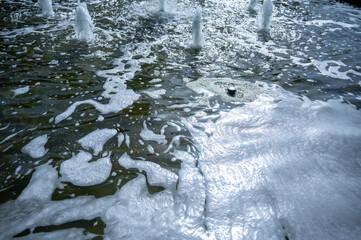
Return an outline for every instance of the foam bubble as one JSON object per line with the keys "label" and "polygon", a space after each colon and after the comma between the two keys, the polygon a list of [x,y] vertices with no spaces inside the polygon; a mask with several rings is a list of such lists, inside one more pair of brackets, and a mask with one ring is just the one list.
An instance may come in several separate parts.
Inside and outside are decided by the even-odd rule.
{"label": "foam bubble", "polygon": [[29,90],[29,86],[25,86],[27,87],[24,87],[13,90],[11,91],[15,94],[14,95],[13,97],[17,97],[16,96],[24,94],[28,92]]}
{"label": "foam bubble", "polygon": [[154,99],[160,99],[162,95],[163,95],[167,92],[166,91],[165,89],[158,89],[160,90],[150,91],[144,91],[142,92],[146,94],[150,97]]}
{"label": "foam bubble", "polygon": [[72,104],[67,110],[60,114],[56,116],[55,121],[55,123],[58,123],[71,116],[77,107],[84,104],[89,104],[94,106],[97,110],[103,114],[114,113],[118,112],[122,110],[130,105],[139,98],[139,95],[135,93],[131,90],[125,89],[119,89],[119,90],[116,94],[112,95],[110,100],[108,104],[102,104],[96,101],[91,99],[80,101],[78,101]]}
{"label": "foam bubble", "polygon": [[49,165],[45,164],[36,168],[36,170],[31,179],[29,184],[22,192],[17,199],[19,201],[32,199],[33,200],[40,200],[44,201],[46,200],[50,200],[53,192],[57,185],[58,173],[54,168]]}
{"label": "foam bubble", "polygon": [[126,153],[120,157],[118,161],[120,165],[127,169],[134,168],[139,170],[140,171],[145,171],[147,174],[147,178],[150,185],[157,186],[162,186],[166,188],[174,186],[177,181],[178,178],[176,174],[170,171],[163,168],[159,165],[155,163],[146,161],[136,160],[131,159]]}
{"label": "foam bubble", "polygon": [[93,151],[94,155],[98,155],[103,149],[104,144],[111,138],[117,134],[117,131],[114,129],[98,129],[94,131],[85,136],[79,140],[78,141],[84,149]]}
{"label": "foam bubble", "polygon": [[117,137],[118,143],[118,147],[120,147],[120,146],[124,140],[125,136],[123,135],[125,134],[119,133]]}
{"label": "foam bubble", "polygon": [[150,141],[155,141],[159,144],[165,144],[168,142],[165,140],[165,136],[161,134],[156,134],[147,128],[146,121],[143,122],[143,127],[144,127],[140,134],[140,136],[143,140]]}
{"label": "foam bubble", "polygon": [[63,181],[69,181],[75,185],[80,186],[90,186],[102,183],[109,177],[111,171],[112,165],[110,160],[110,156],[103,158],[97,160],[92,162],[88,162],[92,159],[92,154],[82,151],[81,151],[68,160],[62,163],[60,167],[60,172]]}
{"label": "foam bubble", "polygon": [[49,150],[44,148],[44,147],[48,140],[48,137],[45,133],[45,135],[40,136],[32,140],[26,145],[23,147],[21,151],[26,154],[33,158],[39,158],[44,156],[48,151]]}

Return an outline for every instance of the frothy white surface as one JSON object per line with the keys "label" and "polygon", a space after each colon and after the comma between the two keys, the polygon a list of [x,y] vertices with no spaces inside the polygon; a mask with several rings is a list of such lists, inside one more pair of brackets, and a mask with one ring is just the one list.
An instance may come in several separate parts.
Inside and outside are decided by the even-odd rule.
{"label": "frothy white surface", "polygon": [[143,122],[143,127],[144,127],[140,134],[140,136],[143,140],[150,141],[155,141],[159,144],[166,144],[167,142],[164,135],[162,134],[156,134],[147,128],[146,121]]}
{"label": "frothy white surface", "polygon": [[162,95],[163,95],[167,92],[166,91],[165,89],[158,89],[160,90],[148,91],[142,91],[150,97],[154,99],[160,99]]}
{"label": "frothy white surface", "polygon": [[118,162],[121,166],[127,169],[133,168],[138,169],[141,173],[141,171],[145,171],[147,174],[147,178],[150,185],[157,186],[162,186],[166,188],[170,187],[174,187],[176,183],[178,178],[176,174],[170,171],[163,168],[159,165],[155,163],[146,161],[136,160],[131,159],[127,154],[123,154],[119,159]]}
{"label": "frothy white surface", "polygon": [[28,92],[29,90],[29,86],[25,86],[27,87],[24,87],[13,90],[11,91],[15,94],[14,95],[13,97],[17,97],[16,96],[24,94]]}
{"label": "frothy white surface", "polygon": [[104,144],[111,138],[117,134],[117,131],[114,129],[98,129],[94,131],[85,136],[79,140],[78,141],[84,149],[93,151],[94,155],[98,155],[103,149]]}
{"label": "frothy white surface", "polygon": [[46,147],[44,147],[48,140],[48,136],[46,134],[41,136],[40,136],[32,140],[21,149],[22,152],[29,155],[30,157],[35,158],[39,158],[44,156],[48,151],[49,150],[44,148]]}
{"label": "frothy white surface", "polygon": [[[353,105],[342,104],[340,100],[320,101],[311,101],[305,97],[301,99],[290,94],[284,94],[279,102],[272,97],[262,96],[255,101],[226,113],[214,124],[194,122],[198,127],[205,127],[205,132],[195,129],[191,130],[201,155],[199,160],[200,168],[203,174],[207,188],[206,221],[209,231],[214,231],[217,238],[226,239],[236,238],[277,239],[287,236],[291,239],[310,239],[315,237],[319,239],[344,238],[356,239],[361,232],[358,216],[361,211],[360,196],[360,151],[357,150],[361,142],[361,131],[359,127],[361,120],[361,114]],[[207,129],[212,130],[212,135],[206,134]]]}
{"label": "frothy white surface", "polygon": [[90,186],[102,183],[108,178],[111,171],[112,165],[109,156],[104,158],[98,159],[96,161],[88,162],[93,159],[91,154],[83,151],[80,151],[78,154],[74,155],[71,159],[67,160],[61,164],[60,168],[60,172],[63,181],[68,181],[78,186]]}
{"label": "frothy white surface", "polygon": [[50,200],[53,192],[56,187],[58,177],[58,173],[52,166],[45,164],[36,168],[36,170],[31,179],[28,185],[22,192],[17,199],[19,201],[32,199],[33,200],[42,200],[40,201]]}

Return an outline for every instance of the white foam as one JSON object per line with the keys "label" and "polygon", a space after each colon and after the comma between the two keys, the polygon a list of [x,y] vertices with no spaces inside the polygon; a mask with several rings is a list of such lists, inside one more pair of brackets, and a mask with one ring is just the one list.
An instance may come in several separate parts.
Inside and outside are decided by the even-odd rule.
{"label": "white foam", "polygon": [[[312,64],[314,64],[321,73],[322,75],[327,76],[334,78],[342,79],[347,80],[351,80],[351,78],[346,75],[350,72],[349,71],[341,72],[339,69],[342,67],[346,67],[346,66],[343,62],[339,61],[335,61],[331,60],[325,61],[312,60]],[[337,66],[332,66],[332,65],[336,65]]]}
{"label": "white foam", "polygon": [[150,154],[154,154],[155,153],[154,149],[151,145],[147,145],[147,149]]}
{"label": "white foam", "polygon": [[24,87],[13,90],[11,91],[15,94],[14,95],[13,97],[17,97],[16,96],[24,94],[28,92],[29,90],[29,86],[25,86],[27,87]]}
{"label": "white foam", "polygon": [[68,160],[62,163],[60,167],[60,173],[62,176],[62,181],[68,181],[78,186],[90,186],[102,183],[109,177],[111,171],[112,165],[110,160],[110,156],[104,158],[98,159],[95,161],[89,162],[92,158],[92,154],[82,151],[81,151]]}
{"label": "white foam", "polygon": [[360,26],[357,24],[350,24],[336,21],[330,20],[314,20],[312,21],[306,22],[306,25],[313,25],[321,27],[328,24],[333,25],[338,25],[345,28],[357,28]]}
{"label": "white foam", "polygon": [[162,95],[163,95],[167,92],[166,91],[165,89],[158,89],[160,90],[150,91],[144,91],[142,92],[146,94],[150,97],[154,99],[160,99]]}
{"label": "white foam", "polygon": [[43,201],[50,200],[53,192],[57,186],[58,172],[52,166],[45,164],[36,168],[36,170],[33,175],[28,185],[22,192],[17,199],[19,201],[28,200],[30,199],[35,200],[39,200]]}
{"label": "white foam", "polygon": [[134,91],[125,89],[117,92],[117,94],[113,95],[108,104],[102,104],[94,100],[88,99],[90,100],[85,100],[76,102],[71,105],[67,110],[60,114],[56,116],[55,121],[55,123],[58,123],[69,117],[75,110],[78,106],[85,104],[89,104],[94,106],[97,110],[103,114],[114,113],[118,112],[122,110],[130,105],[139,98],[139,95],[134,93]]}
{"label": "white foam", "polygon": [[155,163],[146,161],[136,160],[131,159],[126,153],[120,157],[118,161],[121,166],[127,169],[134,168],[139,170],[140,171],[145,171],[147,174],[147,178],[150,185],[157,186],[162,186],[166,188],[173,187],[174,187],[176,183],[178,178],[176,174],[170,171],[163,168],[159,165]]}
{"label": "white foam", "polygon": [[150,81],[148,82],[153,83],[157,83],[162,82],[162,80],[158,78],[157,79],[153,79]]}
{"label": "white foam", "polygon": [[124,135],[125,134],[119,133],[117,137],[118,143],[118,147],[120,147],[122,143],[123,142],[125,137]]}
{"label": "white foam", "polygon": [[143,127],[144,127],[140,134],[140,136],[143,140],[148,141],[155,141],[159,144],[166,144],[167,142],[164,135],[162,134],[156,134],[147,128],[146,121],[143,122]]}
{"label": "white foam", "polygon": [[30,157],[35,158],[39,158],[44,156],[48,151],[49,150],[44,148],[46,147],[44,147],[48,140],[48,138],[46,134],[41,136],[40,136],[32,140],[26,145],[21,149],[22,152],[29,155]]}
{"label": "white foam", "polygon": [[117,131],[114,129],[98,129],[94,131],[85,136],[79,140],[78,141],[84,149],[93,151],[94,155],[98,155],[103,149],[104,144],[111,138],[117,134]]}
{"label": "white foam", "polygon": [[[217,239],[244,238],[274,239],[289,238],[309,239],[316,237],[317,239],[344,238],[356,239],[361,232],[357,213],[361,212],[360,195],[360,166],[358,162],[360,155],[359,147],[361,143],[361,112],[352,105],[342,104],[342,100],[314,101],[283,92],[279,100],[267,95],[262,95],[254,101],[221,114],[221,118],[215,122],[206,122],[206,126],[191,118],[184,123],[190,130],[200,155],[198,162],[206,183],[206,225],[209,231],[214,231]],[[206,129],[213,129],[211,135],[206,133]],[[190,127],[195,123],[197,128]]]}

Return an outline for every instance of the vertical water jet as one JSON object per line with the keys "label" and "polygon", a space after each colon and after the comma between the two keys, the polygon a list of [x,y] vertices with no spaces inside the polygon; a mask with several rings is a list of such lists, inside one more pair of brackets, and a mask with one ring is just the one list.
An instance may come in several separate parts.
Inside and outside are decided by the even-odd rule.
{"label": "vertical water jet", "polygon": [[166,0],[159,0],[159,10],[161,11],[165,11],[165,6]]}
{"label": "vertical water jet", "polygon": [[247,8],[250,13],[255,14],[257,12],[256,7],[257,9],[258,1],[260,0],[250,0],[249,3],[248,8]]}
{"label": "vertical water jet", "polygon": [[42,15],[46,17],[53,16],[54,14],[52,6],[52,0],[39,0],[39,5],[42,10]]}
{"label": "vertical water jet", "polygon": [[264,0],[261,12],[260,21],[260,31],[265,33],[269,33],[270,29],[270,24],[272,17],[273,5],[272,0]]}
{"label": "vertical water jet", "polygon": [[76,37],[80,40],[87,41],[89,41],[93,39],[93,31],[92,33],[93,27],[93,23],[88,11],[86,3],[80,3],[80,1],[76,10],[75,21],[75,23],[74,28],[76,33]]}
{"label": "vertical water jet", "polygon": [[202,31],[202,9],[200,8],[198,8],[195,13],[192,26],[192,42],[190,46],[191,49],[197,50],[201,50],[204,46],[204,37]]}

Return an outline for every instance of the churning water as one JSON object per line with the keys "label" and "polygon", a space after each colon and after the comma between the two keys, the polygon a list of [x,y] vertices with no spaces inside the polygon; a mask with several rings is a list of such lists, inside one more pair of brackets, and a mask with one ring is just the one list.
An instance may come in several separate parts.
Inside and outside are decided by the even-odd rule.
{"label": "churning water", "polygon": [[[361,10],[328,0],[278,0],[273,3],[269,32],[260,31],[262,3],[256,4],[249,11],[250,1],[188,0],[168,0],[162,12],[159,0],[135,1],[96,0],[78,4],[78,0],[52,1],[53,14],[44,14],[40,5],[29,0],[3,0],[0,6],[0,85],[0,134],[1,172],[0,239],[18,238],[23,239],[358,239],[361,234],[361,171]],[[199,52],[191,49],[193,15],[198,7],[202,8],[202,27],[204,46]],[[229,86],[237,88],[234,96],[226,95]],[[86,27],[86,35],[75,31]]]}

